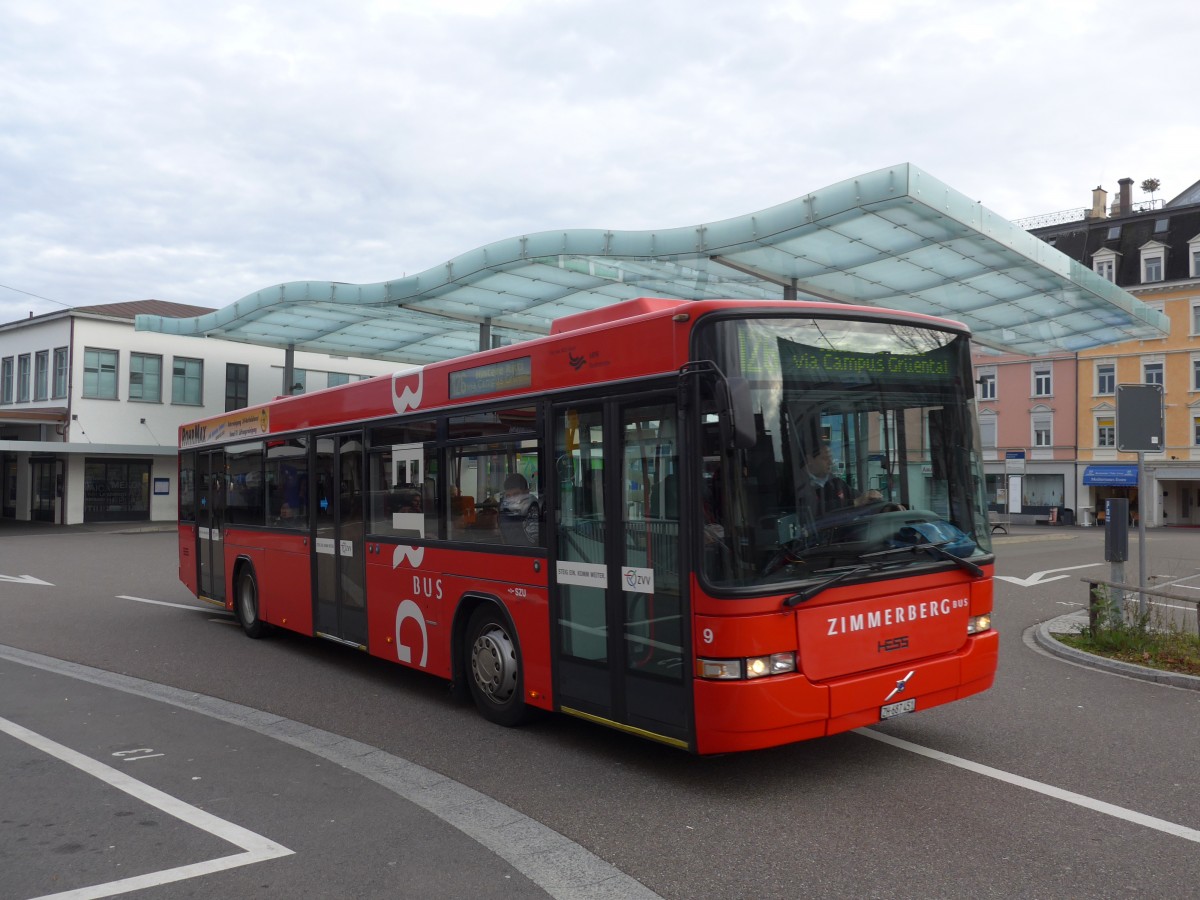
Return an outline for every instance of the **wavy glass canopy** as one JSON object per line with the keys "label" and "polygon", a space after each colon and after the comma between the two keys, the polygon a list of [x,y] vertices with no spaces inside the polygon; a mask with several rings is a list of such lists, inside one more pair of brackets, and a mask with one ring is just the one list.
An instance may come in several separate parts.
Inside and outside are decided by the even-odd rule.
{"label": "wavy glass canopy", "polygon": [[831,300],[939,315],[968,324],[978,342],[1006,351],[1035,355],[1057,350],[1074,351],[1125,340],[1162,338],[1170,329],[1166,317],[1040,240],[908,163],[862,175],[763,211],[713,223],[655,231],[568,230],[515,237],[472,250],[417,275],[374,284],[294,282],[263,289],[213,313],[184,319],[139,315],[137,330],[226,339],[265,346],[421,364],[467,354],[498,338],[505,344],[545,334],[556,317],[637,297]]}

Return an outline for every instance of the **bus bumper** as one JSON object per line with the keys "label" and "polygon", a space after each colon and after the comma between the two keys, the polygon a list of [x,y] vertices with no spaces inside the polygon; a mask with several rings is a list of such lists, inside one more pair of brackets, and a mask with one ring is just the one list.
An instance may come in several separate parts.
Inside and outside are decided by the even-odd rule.
{"label": "bus bumper", "polygon": [[881,707],[896,700],[915,698],[916,713],[984,691],[993,684],[998,658],[999,635],[994,629],[968,638],[961,650],[945,656],[814,684],[801,674],[747,681],[695,681],[696,751],[701,754],[725,753],[766,748],[829,735],[881,722]]}

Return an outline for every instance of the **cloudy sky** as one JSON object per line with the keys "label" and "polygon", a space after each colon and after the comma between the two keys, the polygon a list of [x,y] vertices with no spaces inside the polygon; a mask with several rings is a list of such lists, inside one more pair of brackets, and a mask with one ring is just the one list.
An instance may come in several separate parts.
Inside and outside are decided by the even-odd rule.
{"label": "cloudy sky", "polygon": [[884,166],[908,161],[1009,219],[1089,205],[1092,188],[1132,176],[1136,201],[1144,178],[1158,177],[1166,200],[1200,180],[1200,129],[1193,114],[1200,17],[1184,0],[777,0],[718,4],[707,0],[295,0],[286,3],[0,0],[0,323],[69,306],[152,298],[220,308],[270,284],[307,279],[370,283],[419,272],[484,244],[526,233],[571,228],[660,229],[740,216]]}

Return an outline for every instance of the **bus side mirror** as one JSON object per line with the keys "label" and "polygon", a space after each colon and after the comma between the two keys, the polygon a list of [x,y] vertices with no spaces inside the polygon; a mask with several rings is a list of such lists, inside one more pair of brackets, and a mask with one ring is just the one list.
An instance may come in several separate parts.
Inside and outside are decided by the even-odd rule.
{"label": "bus side mirror", "polygon": [[754,447],[757,441],[753,408],[749,382],[745,377],[733,376],[724,380],[727,394],[721,398],[726,407],[721,418],[728,420],[728,432],[726,436],[726,443],[736,449],[746,450]]}

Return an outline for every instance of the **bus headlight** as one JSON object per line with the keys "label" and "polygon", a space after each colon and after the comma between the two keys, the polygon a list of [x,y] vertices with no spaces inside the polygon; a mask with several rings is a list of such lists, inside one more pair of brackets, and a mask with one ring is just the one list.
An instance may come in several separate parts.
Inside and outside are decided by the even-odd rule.
{"label": "bus headlight", "polygon": [[968,635],[976,634],[991,629],[991,617],[989,613],[983,615],[970,617],[968,621]]}
{"label": "bus headlight", "polygon": [[698,677],[713,680],[751,680],[796,671],[796,654],[792,652],[784,652],[744,659],[728,659],[724,660],[696,658],[696,672]]}

